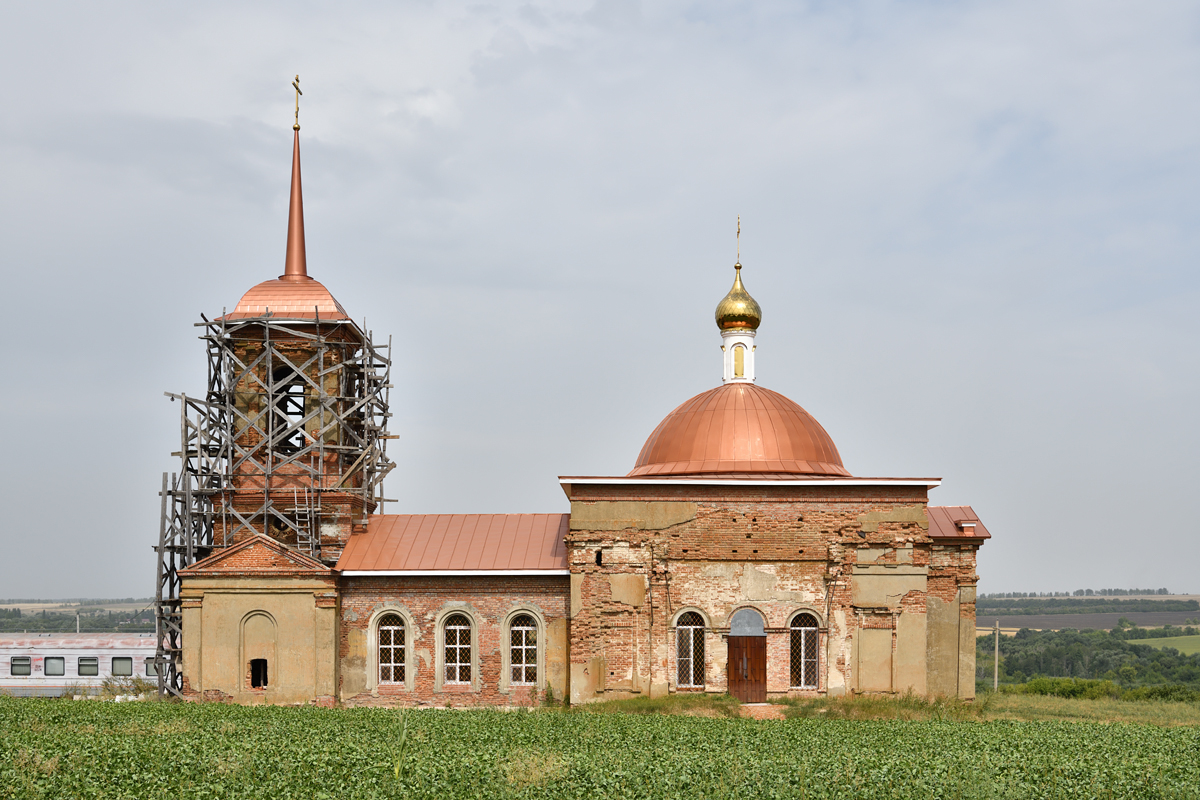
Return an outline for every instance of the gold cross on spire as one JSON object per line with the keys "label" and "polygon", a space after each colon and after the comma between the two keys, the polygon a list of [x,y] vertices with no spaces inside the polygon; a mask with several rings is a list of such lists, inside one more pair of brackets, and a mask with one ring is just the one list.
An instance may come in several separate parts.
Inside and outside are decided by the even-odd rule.
{"label": "gold cross on spire", "polygon": [[737,217],[737,234],[736,238],[737,246],[737,253],[736,266],[740,269],[740,213]]}
{"label": "gold cross on spire", "polygon": [[298,131],[300,128],[298,121],[299,99],[302,94],[302,92],[299,86],[299,75],[297,74],[292,84],[296,92],[295,119],[294,130]]}

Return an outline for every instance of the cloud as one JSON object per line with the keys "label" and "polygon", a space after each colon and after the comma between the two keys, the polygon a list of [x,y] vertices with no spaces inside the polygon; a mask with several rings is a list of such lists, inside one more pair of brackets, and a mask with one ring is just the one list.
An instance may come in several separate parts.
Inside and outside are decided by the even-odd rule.
{"label": "cloud", "polygon": [[[1197,526],[1148,522],[1151,510],[1172,507],[1195,479],[1197,236],[1197,12],[1187,3],[581,3],[368,4],[328,11],[277,4],[13,7],[0,34],[0,65],[21,78],[0,84],[0,229],[12,332],[0,412],[17,419],[3,476],[11,531],[20,531],[0,578],[13,594],[79,595],[149,593],[159,472],[170,469],[176,419],[161,391],[200,390],[204,358],[190,323],[232,305],[250,285],[279,273],[283,254],[294,73],[306,88],[301,113],[310,268],[352,313],[397,346],[394,495],[408,511],[551,511],[565,506],[555,475],[628,471],[645,437],[671,408],[720,379],[712,308],[729,287],[734,215],[742,214],[747,286],[765,308],[759,351],[760,382],[797,400],[823,422],[856,474],[944,474],[933,502],[974,504],[997,536],[982,552],[984,590],[1063,590],[1087,584],[1191,586]],[[54,560],[54,574],[33,574],[22,565]],[[70,564],[53,555],[63,542],[78,549]]]}

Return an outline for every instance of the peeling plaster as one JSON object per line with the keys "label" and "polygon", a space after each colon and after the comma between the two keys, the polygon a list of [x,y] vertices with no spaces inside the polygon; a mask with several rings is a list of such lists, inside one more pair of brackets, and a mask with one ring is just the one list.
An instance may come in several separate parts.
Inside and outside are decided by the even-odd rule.
{"label": "peeling plaster", "polygon": [[928,526],[928,517],[924,506],[908,506],[894,508],[888,511],[882,511],[868,512],[857,517],[864,532],[877,532],[880,522],[914,523],[927,530]]}
{"label": "peeling plaster", "polygon": [[643,501],[581,502],[573,501],[571,505],[570,530],[599,531],[617,531],[633,528],[643,530],[661,530],[693,520],[697,514],[697,503],[691,502]]}

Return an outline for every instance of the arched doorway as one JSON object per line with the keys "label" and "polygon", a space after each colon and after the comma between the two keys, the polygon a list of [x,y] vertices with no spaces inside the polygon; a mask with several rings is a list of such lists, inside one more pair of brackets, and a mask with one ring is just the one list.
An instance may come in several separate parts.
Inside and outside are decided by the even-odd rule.
{"label": "arched doorway", "polygon": [[732,616],[728,642],[728,655],[727,668],[729,693],[744,703],[755,703],[766,702],[766,635],[763,617],[753,608],[741,608]]}

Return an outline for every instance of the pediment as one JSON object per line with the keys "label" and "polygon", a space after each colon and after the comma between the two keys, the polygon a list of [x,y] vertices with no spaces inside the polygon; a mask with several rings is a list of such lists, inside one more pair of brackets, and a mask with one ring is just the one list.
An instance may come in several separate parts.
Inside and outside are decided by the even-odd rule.
{"label": "pediment", "polygon": [[247,574],[252,575],[329,575],[333,571],[324,564],[269,537],[257,535],[212,554],[180,572],[183,576]]}

